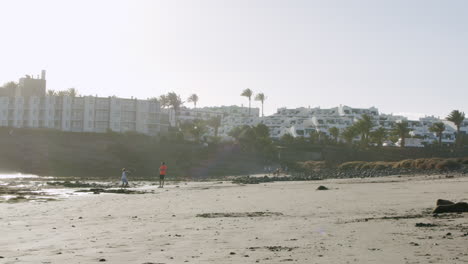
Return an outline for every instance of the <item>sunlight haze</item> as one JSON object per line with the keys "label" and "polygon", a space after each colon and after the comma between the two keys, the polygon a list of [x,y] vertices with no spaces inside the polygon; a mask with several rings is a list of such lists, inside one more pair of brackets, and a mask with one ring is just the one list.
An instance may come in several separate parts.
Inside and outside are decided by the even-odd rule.
{"label": "sunlight haze", "polygon": [[[47,71],[47,89],[61,90],[74,87],[83,95],[134,97],[145,99],[173,91],[181,95],[184,100],[193,92],[200,96],[199,106],[234,105],[248,104],[246,98],[239,95],[245,87],[266,94],[265,112],[270,115],[279,107],[332,107],[341,104],[357,107],[376,106],[382,113],[405,113],[409,115],[434,115],[444,117],[454,108],[467,112],[468,84],[468,33],[466,29],[468,5],[466,1],[350,1],[84,1],[20,1],[1,1],[0,29],[4,38],[0,45],[0,84],[17,80],[26,74],[37,76],[43,68]],[[253,102],[253,106],[260,107],[259,102]]]}

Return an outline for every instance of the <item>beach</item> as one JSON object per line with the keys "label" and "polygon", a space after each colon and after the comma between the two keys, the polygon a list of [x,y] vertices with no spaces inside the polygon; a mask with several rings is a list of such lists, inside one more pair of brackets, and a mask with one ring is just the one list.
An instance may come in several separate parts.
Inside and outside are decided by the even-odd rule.
{"label": "beach", "polygon": [[[468,177],[456,175],[448,178],[444,175],[428,176],[411,176],[295,182],[277,182],[262,184],[239,185],[228,182],[186,182],[172,183],[161,189],[154,185],[139,185],[144,194],[122,194],[106,193],[72,196],[57,201],[0,203],[0,263],[161,263],[420,263],[468,263],[468,213],[431,215],[437,199],[468,202]],[[329,190],[316,190],[321,185],[326,186]]]}

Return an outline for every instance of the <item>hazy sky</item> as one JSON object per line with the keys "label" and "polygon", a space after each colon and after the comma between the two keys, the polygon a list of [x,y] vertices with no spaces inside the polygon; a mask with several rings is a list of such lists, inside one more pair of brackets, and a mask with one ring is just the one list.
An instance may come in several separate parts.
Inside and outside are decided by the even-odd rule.
{"label": "hazy sky", "polygon": [[77,1],[17,0],[0,2],[0,84],[28,74],[39,75],[42,68],[47,70],[48,88],[57,90],[75,87],[82,94],[145,98],[158,96],[171,90],[181,94],[184,99],[193,92],[200,96],[199,106],[218,105],[247,104],[248,100],[238,95],[247,87],[257,92],[264,92],[268,98],[265,104],[265,113],[273,113],[278,107],[319,106],[324,108],[344,104],[357,107],[377,106],[384,113],[420,113],[444,116],[453,109],[468,110],[468,1],[394,0],[330,1],[258,0],[152,1],[81,0]]}

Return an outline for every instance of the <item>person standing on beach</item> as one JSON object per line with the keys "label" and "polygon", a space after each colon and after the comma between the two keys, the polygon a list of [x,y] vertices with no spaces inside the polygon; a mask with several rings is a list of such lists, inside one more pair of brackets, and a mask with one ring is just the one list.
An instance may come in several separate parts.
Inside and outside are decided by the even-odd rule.
{"label": "person standing on beach", "polygon": [[124,167],[122,170],[122,174],[121,179],[122,183],[121,187],[123,188],[124,187],[128,187],[128,182],[127,175],[128,177],[128,172]]}
{"label": "person standing on beach", "polygon": [[163,188],[166,174],[167,170],[167,165],[166,167],[165,162],[162,162],[160,168],[159,167],[160,177],[160,183],[159,188]]}

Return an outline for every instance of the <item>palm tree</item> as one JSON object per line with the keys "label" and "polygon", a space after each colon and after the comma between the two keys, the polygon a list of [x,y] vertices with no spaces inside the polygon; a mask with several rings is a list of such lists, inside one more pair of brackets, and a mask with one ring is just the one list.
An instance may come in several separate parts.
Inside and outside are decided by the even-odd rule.
{"label": "palm tree", "polygon": [[403,149],[405,146],[405,139],[411,130],[408,126],[408,122],[402,121],[404,122],[396,123],[393,131],[393,132],[401,138],[401,143],[400,145]]}
{"label": "palm tree", "polygon": [[221,116],[216,116],[214,117],[213,117],[207,121],[207,124],[214,129],[214,136],[217,137],[218,135],[218,130],[221,125]]}
{"label": "palm tree", "polygon": [[442,137],[444,130],[445,132],[445,127],[444,123],[440,122],[436,122],[438,123],[433,123],[431,127],[429,127],[429,131],[434,133],[438,136],[439,140],[439,145],[442,145]]}
{"label": "palm tree", "polygon": [[173,107],[174,110],[176,114],[177,114],[180,108],[183,104],[184,103],[181,99],[179,95],[178,95],[174,92],[170,92],[166,95],[168,102],[168,104]]}
{"label": "palm tree", "polygon": [[342,132],[342,136],[348,144],[352,144],[354,138],[358,135],[359,135],[359,131],[357,130],[355,126],[349,126]]}
{"label": "palm tree", "polygon": [[247,97],[249,100],[249,111],[248,113],[250,117],[251,102],[251,98],[253,94],[253,91],[250,89],[248,88],[244,90],[243,91],[241,94],[241,96]]}
{"label": "palm tree", "polygon": [[461,112],[457,110],[453,110],[447,117],[447,120],[452,122],[456,125],[457,129],[456,139],[456,143],[458,146],[461,142],[461,138],[460,129],[462,123],[465,119],[465,115],[464,112]]}
{"label": "palm tree", "polygon": [[76,89],[74,88],[69,88],[67,91],[69,96],[74,97],[78,96],[78,93]]}
{"label": "palm tree", "polygon": [[47,93],[47,95],[52,96],[56,95],[56,92],[53,90],[48,90]]}
{"label": "palm tree", "polygon": [[336,127],[330,127],[328,131],[333,138],[334,138],[336,144],[337,142],[338,144],[338,139],[340,132],[338,128]]}
{"label": "palm tree", "polygon": [[263,94],[265,93],[260,93],[256,95],[255,98],[256,101],[260,101],[262,105],[262,118],[264,115],[263,107],[264,105],[264,101],[265,101],[267,97]]}
{"label": "palm tree", "polygon": [[377,146],[381,147],[383,144],[383,142],[387,135],[387,132],[385,128],[381,127],[379,127],[379,128],[371,132],[370,133],[370,138],[371,138],[373,142],[377,144]]}
{"label": "palm tree", "polygon": [[158,99],[159,103],[160,101],[160,106],[163,108],[169,107],[170,106],[168,97],[165,95],[161,95]]}
{"label": "palm tree", "polygon": [[373,126],[374,126],[373,123],[371,116],[364,114],[361,117],[361,119],[357,121],[354,125],[356,129],[361,135],[361,142],[363,145],[367,145],[370,132]]}
{"label": "palm tree", "polygon": [[193,94],[189,96],[187,100],[187,102],[192,102],[194,103],[194,107],[195,109],[198,101],[199,101],[199,97],[195,94]]}

